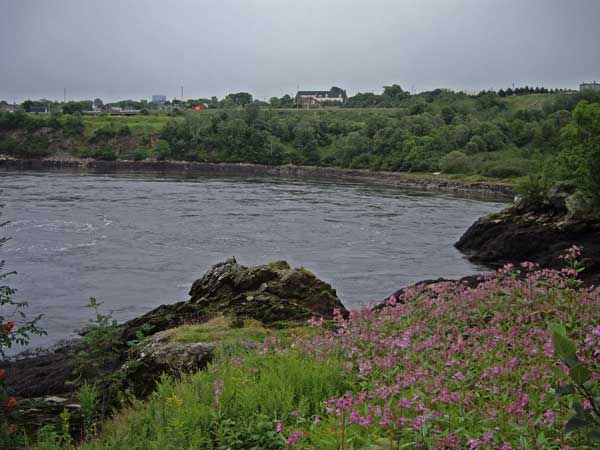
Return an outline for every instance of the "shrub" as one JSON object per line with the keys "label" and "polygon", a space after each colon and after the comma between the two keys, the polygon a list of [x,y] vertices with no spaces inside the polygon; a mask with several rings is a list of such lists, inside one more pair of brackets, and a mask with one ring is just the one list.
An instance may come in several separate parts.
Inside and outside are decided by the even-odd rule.
{"label": "shrub", "polygon": [[462,152],[458,151],[452,151],[444,156],[440,161],[440,167],[443,172],[448,173],[460,173],[465,174],[470,173],[472,168],[470,159]]}
{"label": "shrub", "polygon": [[20,158],[29,159],[29,158],[33,159],[42,158],[49,156],[51,152],[48,148],[38,147],[30,147],[25,144],[25,145],[17,147],[12,154],[14,156]]}
{"label": "shrub", "polygon": [[468,154],[475,154],[481,152],[486,151],[486,144],[482,137],[477,134],[470,139],[465,148],[465,152]]}
{"label": "shrub", "polygon": [[95,159],[107,161],[113,161],[117,159],[117,155],[113,149],[107,148],[103,148],[94,151],[93,156]]}
{"label": "shrub", "polygon": [[115,127],[108,125],[109,126],[104,126],[96,130],[90,139],[90,143],[97,143],[104,142],[108,140],[117,136],[117,131]]}
{"label": "shrub", "polygon": [[85,125],[80,115],[76,114],[77,115],[67,115],[62,124],[64,133],[69,136],[74,136],[74,137],[83,135],[85,129]]}
{"label": "shrub", "polygon": [[135,150],[133,157],[134,161],[141,161],[146,159],[149,158],[150,154],[150,150],[148,149],[143,148],[139,148]]}
{"label": "shrub", "polygon": [[161,161],[169,159],[172,155],[171,154],[171,149],[169,143],[165,140],[161,139],[156,142],[154,149],[154,154],[156,158]]}
{"label": "shrub", "polygon": [[507,178],[524,176],[533,171],[534,169],[533,165],[530,161],[514,158],[512,159],[494,161],[483,164],[481,171],[481,173],[485,176],[496,178]]}
{"label": "shrub", "polygon": [[124,137],[131,136],[131,130],[129,126],[127,125],[121,125],[117,130],[116,134],[119,136]]}
{"label": "shrub", "polygon": [[11,138],[4,138],[0,140],[0,154],[4,153],[5,154],[12,155],[16,151],[18,147],[18,142]]}
{"label": "shrub", "polygon": [[541,205],[546,202],[548,196],[549,186],[547,181],[541,174],[531,174],[526,178],[516,185],[516,192],[527,204],[536,205]]}

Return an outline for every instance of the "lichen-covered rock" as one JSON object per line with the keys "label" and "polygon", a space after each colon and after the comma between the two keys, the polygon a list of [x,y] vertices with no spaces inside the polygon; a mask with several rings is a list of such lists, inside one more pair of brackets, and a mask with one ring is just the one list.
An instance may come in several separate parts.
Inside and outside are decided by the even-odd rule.
{"label": "lichen-covered rock", "polygon": [[292,269],[286,261],[248,267],[239,264],[232,258],[213,266],[199,279],[194,282],[191,288],[189,301],[161,306],[123,325],[123,341],[126,342],[135,338],[137,332],[144,327],[154,333],[188,323],[204,322],[215,316],[221,315],[254,319],[268,325],[284,322],[297,322],[316,316],[331,319],[336,308],[346,315],[347,311],[337,296],[335,289],[304,268]]}
{"label": "lichen-covered rock", "polygon": [[239,264],[232,258],[214,266],[200,279],[194,282],[190,291],[190,302],[214,314],[224,314],[242,318],[251,318],[266,324],[272,324],[276,322],[304,320],[314,316],[332,319],[334,309],[340,309],[345,315],[346,309],[337,297],[336,292],[330,285],[318,279],[315,275],[303,268],[293,269],[284,261],[263,265],[248,267]]}
{"label": "lichen-covered rock", "polygon": [[131,350],[128,361],[122,366],[123,379],[129,388],[133,389],[134,393],[139,396],[146,396],[153,390],[155,382],[163,373],[172,374],[189,373],[204,368],[212,358],[216,344],[203,342],[189,343],[174,342],[168,332],[162,332],[149,337],[142,343]]}

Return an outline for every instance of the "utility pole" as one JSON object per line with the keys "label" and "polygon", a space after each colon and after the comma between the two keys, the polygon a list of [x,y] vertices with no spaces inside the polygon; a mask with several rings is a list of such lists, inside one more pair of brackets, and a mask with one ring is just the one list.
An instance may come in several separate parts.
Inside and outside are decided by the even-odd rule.
{"label": "utility pole", "polygon": [[66,86],[63,90],[63,100],[66,104],[67,91]]}
{"label": "utility pole", "polygon": [[181,100],[183,103],[184,92],[184,88],[185,87],[181,86]]}

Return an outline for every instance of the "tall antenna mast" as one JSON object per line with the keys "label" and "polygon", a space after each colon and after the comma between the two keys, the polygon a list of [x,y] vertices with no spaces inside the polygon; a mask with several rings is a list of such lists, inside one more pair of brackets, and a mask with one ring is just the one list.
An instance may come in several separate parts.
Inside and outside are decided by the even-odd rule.
{"label": "tall antenna mast", "polygon": [[67,91],[66,86],[63,90],[63,100],[66,104]]}
{"label": "tall antenna mast", "polygon": [[184,88],[185,87],[181,86],[181,100],[183,103],[184,92]]}

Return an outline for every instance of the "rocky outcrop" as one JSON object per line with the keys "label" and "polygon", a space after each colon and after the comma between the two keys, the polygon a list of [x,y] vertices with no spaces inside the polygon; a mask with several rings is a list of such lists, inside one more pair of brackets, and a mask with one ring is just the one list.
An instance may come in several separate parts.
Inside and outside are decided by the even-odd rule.
{"label": "rocky outcrop", "polygon": [[[218,316],[229,317],[232,321],[248,319],[253,319],[269,327],[281,327],[302,322],[313,316],[331,319],[335,308],[344,314],[348,313],[332,287],[304,268],[293,269],[284,261],[249,267],[239,264],[232,258],[210,268],[205,275],[193,283],[189,300],[159,307],[121,325],[119,364],[129,364],[126,376],[138,392],[146,393],[153,380],[163,372],[189,371],[204,367],[211,357],[216,342],[189,343],[185,344],[171,342],[160,332],[185,324],[200,324]],[[29,358],[21,358],[6,364],[9,393],[20,397],[40,397],[50,395],[67,395],[74,391],[75,385],[69,382],[73,377],[73,355],[81,349],[77,343]],[[130,349],[131,342],[138,339],[140,330],[147,337],[141,344]],[[143,388],[137,389],[136,382]]]}
{"label": "rocky outcrop", "polygon": [[249,267],[238,264],[234,257],[211,267],[202,278],[195,281],[191,287],[189,300],[169,305],[163,305],[123,325],[123,342],[134,339],[138,331],[144,328],[154,333],[188,323],[202,323],[219,314],[241,319],[250,318],[269,326],[283,325],[287,322],[303,321],[313,316],[331,319],[336,308],[344,314],[349,313],[337,297],[336,290],[304,268],[292,268],[284,261]]}
{"label": "rocky outcrop", "polygon": [[[193,283],[189,300],[159,307],[142,316],[121,325],[117,356],[111,378],[123,383],[121,387],[143,397],[151,393],[158,378],[164,373],[178,375],[202,369],[209,363],[219,342],[209,340],[180,342],[173,337],[175,327],[185,324],[202,324],[214,318],[225,318],[232,328],[242,326],[250,318],[265,327],[283,327],[300,323],[313,316],[331,319],[335,309],[348,313],[332,287],[304,268],[293,269],[284,261],[250,267],[241,265],[233,258],[209,268],[205,275]],[[46,423],[55,422],[58,416],[65,408],[78,418],[77,384],[73,383],[74,355],[82,349],[82,344],[74,342],[51,351],[46,351],[30,357],[20,357],[0,366],[7,370],[6,378],[9,395],[17,397],[20,410],[22,428],[31,431]],[[241,345],[249,349],[257,347],[257,342],[243,341]],[[140,330],[146,337],[132,346],[140,337]],[[98,379],[106,378],[107,373],[99,374]]]}
{"label": "rocky outcrop", "polygon": [[193,284],[190,293],[190,302],[207,311],[234,316],[240,318],[251,318],[268,325],[284,321],[300,321],[315,316],[331,319],[336,308],[347,314],[347,310],[337,297],[335,289],[304,268],[293,269],[284,261],[249,268],[239,265],[234,258],[214,266],[200,279]]}
{"label": "rocky outcrop", "polygon": [[550,268],[563,267],[558,257],[569,247],[576,245],[582,248],[582,260],[586,267],[583,277],[585,281],[596,281],[600,273],[600,218],[573,214],[568,205],[569,197],[558,192],[542,205],[532,206],[521,202],[498,213],[489,215],[480,219],[469,228],[454,246],[465,253],[470,261],[484,264],[494,267],[507,263],[519,263],[523,261],[531,261]]}
{"label": "rocky outcrop", "polygon": [[136,396],[145,398],[152,390],[156,381],[163,373],[189,373],[206,367],[212,358],[217,343],[198,342],[192,343],[184,343],[174,342],[167,332],[161,332],[152,336],[130,351],[128,360],[124,363],[120,371],[126,386],[133,391]]}

